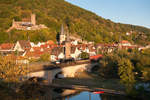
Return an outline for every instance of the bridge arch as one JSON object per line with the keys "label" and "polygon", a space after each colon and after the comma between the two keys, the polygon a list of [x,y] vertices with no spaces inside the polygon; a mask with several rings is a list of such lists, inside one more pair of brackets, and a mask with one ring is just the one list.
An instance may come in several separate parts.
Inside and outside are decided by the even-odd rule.
{"label": "bridge arch", "polygon": [[87,64],[82,64],[76,65],[72,66],[74,65],[71,66],[56,68],[55,69],[43,70],[35,72],[31,72],[29,73],[29,77],[41,77],[47,80],[48,80],[49,85],[51,83],[52,83],[53,80],[57,78],[70,77],[75,77],[75,75],[78,71],[82,71],[81,72],[86,70],[89,71],[97,64],[93,64],[85,63]]}

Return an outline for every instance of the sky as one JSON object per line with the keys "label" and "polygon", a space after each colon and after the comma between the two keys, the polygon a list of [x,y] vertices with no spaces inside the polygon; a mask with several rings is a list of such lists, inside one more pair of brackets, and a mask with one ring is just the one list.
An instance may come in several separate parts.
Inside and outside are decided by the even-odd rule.
{"label": "sky", "polygon": [[138,25],[143,26],[149,28],[150,28],[150,0],[64,0],[78,6],[85,9],[93,12],[102,17],[106,19],[109,19],[115,22],[123,23],[128,24]]}

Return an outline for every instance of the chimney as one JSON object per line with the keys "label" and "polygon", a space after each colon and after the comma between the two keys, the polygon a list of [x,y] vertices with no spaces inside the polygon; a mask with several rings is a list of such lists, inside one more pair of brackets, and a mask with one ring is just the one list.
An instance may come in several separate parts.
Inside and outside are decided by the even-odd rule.
{"label": "chimney", "polygon": [[31,23],[34,25],[36,25],[36,15],[35,14],[31,14]]}

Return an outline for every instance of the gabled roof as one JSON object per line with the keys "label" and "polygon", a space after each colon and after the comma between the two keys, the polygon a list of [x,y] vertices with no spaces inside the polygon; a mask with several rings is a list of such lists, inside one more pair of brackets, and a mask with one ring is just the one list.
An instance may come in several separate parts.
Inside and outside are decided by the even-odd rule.
{"label": "gabled roof", "polygon": [[31,46],[30,41],[22,40],[17,41],[19,42],[20,46],[24,49],[31,48]]}
{"label": "gabled roof", "polygon": [[63,47],[54,47],[53,49],[52,47],[51,55],[55,55],[58,56],[62,51],[63,53]]}
{"label": "gabled roof", "polygon": [[33,52],[27,51],[25,55],[25,57],[29,57],[38,58],[43,54],[46,52],[37,51]]}

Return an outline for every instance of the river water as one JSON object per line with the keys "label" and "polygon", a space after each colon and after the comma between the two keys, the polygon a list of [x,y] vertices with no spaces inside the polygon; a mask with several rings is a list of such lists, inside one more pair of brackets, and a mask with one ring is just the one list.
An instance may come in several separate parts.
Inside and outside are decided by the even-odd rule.
{"label": "river water", "polygon": [[67,99],[72,100],[102,100],[99,94],[94,94],[90,92],[81,92],[80,94],[74,95],[76,96],[66,98],[66,100],[69,100]]}
{"label": "river water", "polygon": [[83,92],[82,92],[73,96],[67,97],[63,100],[132,100],[128,98],[123,96],[118,95],[106,94],[94,94],[90,92],[85,91]]}
{"label": "river water", "polygon": [[47,96],[43,98],[40,99],[43,100],[132,100],[130,99],[129,99],[126,97],[118,95],[107,94],[103,93],[105,94],[95,94],[91,92],[85,91],[80,91],[80,92],[76,90],[72,90],[66,89],[62,90],[60,89],[56,89],[58,90],[53,90],[50,92],[48,92]]}

